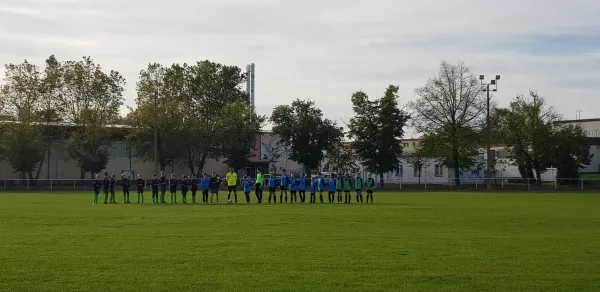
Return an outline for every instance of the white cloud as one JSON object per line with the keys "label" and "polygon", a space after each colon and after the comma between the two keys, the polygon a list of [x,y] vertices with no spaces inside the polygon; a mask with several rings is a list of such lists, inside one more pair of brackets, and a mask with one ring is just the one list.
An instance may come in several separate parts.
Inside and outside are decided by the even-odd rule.
{"label": "white cloud", "polygon": [[[465,60],[474,73],[491,75],[502,74],[497,100],[504,105],[517,94],[536,89],[568,117],[574,117],[575,109],[585,109],[582,117],[600,116],[598,101],[600,86],[588,81],[600,79],[600,41],[583,46],[573,40],[578,37],[600,37],[600,23],[596,20],[600,11],[600,1],[590,0],[559,1],[555,0],[509,0],[492,2],[475,0],[423,0],[419,1],[399,0],[262,1],[222,0],[199,1],[183,0],[159,1],[123,0],[5,0],[0,7],[0,39],[3,43],[0,58],[4,63],[18,62],[25,58],[41,63],[49,54],[56,54],[59,59],[78,59],[84,55],[90,55],[105,68],[119,70],[128,80],[127,102],[133,104],[138,71],[151,62],[191,62],[207,59],[243,67],[253,61],[257,67],[256,88],[258,108],[267,114],[273,106],[299,98],[310,98],[316,101],[328,117],[338,119],[351,116],[349,97],[355,90],[362,89],[372,96],[379,96],[388,84],[400,84],[403,101],[414,98],[414,88],[420,86],[437,71],[440,60]],[[573,43],[572,48],[562,45],[560,51],[547,52],[560,41]],[[556,37],[567,36],[571,38],[540,42],[540,38]]]}

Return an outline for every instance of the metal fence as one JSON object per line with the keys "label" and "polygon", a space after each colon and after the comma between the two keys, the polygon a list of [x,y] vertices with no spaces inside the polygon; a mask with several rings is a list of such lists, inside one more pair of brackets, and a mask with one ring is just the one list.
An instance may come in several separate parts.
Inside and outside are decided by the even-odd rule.
{"label": "metal fence", "polygon": [[[379,185],[378,178],[375,177],[377,184],[376,188],[385,190],[426,191],[445,191],[478,190],[482,191],[487,190],[494,190],[537,191],[543,190],[550,191],[600,191],[600,179],[584,179],[586,178],[542,180],[541,182],[532,179],[512,178],[499,178],[495,179],[473,178],[466,178],[457,180],[450,178],[441,178],[429,179],[425,178],[419,181],[414,179],[405,180],[401,178],[386,180],[383,186]],[[21,179],[14,179],[12,180],[0,180],[0,190],[8,191],[87,191],[92,190],[94,180],[86,179]],[[130,189],[136,191],[136,181],[132,179]],[[150,180],[146,180],[145,189],[150,191]],[[116,189],[121,190],[120,181],[117,181]],[[226,185],[222,183],[221,188],[226,190]],[[241,189],[241,179],[238,187]]]}

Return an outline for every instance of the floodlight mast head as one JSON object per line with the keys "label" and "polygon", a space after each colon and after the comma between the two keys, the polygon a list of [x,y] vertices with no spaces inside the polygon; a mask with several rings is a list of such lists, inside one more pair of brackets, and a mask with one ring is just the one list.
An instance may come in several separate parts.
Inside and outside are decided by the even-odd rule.
{"label": "floodlight mast head", "polygon": [[485,78],[484,75],[479,75],[479,78],[482,82]]}
{"label": "floodlight mast head", "polygon": [[496,75],[495,79],[498,80],[500,80],[500,75]]}

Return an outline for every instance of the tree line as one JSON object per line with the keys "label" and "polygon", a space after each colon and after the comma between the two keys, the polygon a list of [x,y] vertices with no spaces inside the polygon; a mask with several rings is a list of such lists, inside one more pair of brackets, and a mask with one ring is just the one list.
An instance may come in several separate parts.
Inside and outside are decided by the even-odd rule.
{"label": "tree line", "polygon": [[[188,166],[190,173],[200,174],[209,158],[221,160],[237,170],[247,166],[256,137],[268,120],[273,126],[272,131],[279,138],[272,152],[279,156],[268,159],[273,163],[282,153],[277,147],[285,148],[286,155],[303,166],[306,174],[323,166],[336,171],[357,168],[357,161],[370,172],[378,174],[383,184],[383,174],[398,168],[403,159],[420,168],[426,159],[433,159],[453,170],[457,180],[461,171],[471,168],[485,141],[485,98],[479,81],[463,63],[452,64],[442,61],[438,73],[415,91],[417,99],[402,107],[398,94],[399,86],[389,85],[379,98],[371,98],[361,90],[350,95],[354,115],[344,127],[325,117],[314,101],[307,99],[296,99],[290,104],[276,106],[269,117],[257,114],[251,105],[248,93],[244,91],[247,76],[240,68],[206,60],[190,64],[150,64],[140,72],[136,85],[137,97],[127,116],[119,116],[119,109],[124,103],[123,95],[125,80],[117,71],[104,69],[89,56],[77,61],[60,61],[50,55],[43,68],[27,62],[5,65],[4,83],[0,87],[0,110],[2,131],[0,135],[0,157],[25,178],[38,178],[53,143],[64,140],[66,153],[81,168],[82,174],[101,172],[107,166],[114,130],[107,125],[122,124],[130,126],[125,133],[127,143],[143,161],[157,161],[160,171],[176,162]],[[557,167],[561,177],[576,177],[580,167],[590,162],[589,148],[583,130],[576,126],[557,127],[555,123],[561,116],[534,91],[528,97],[517,96],[507,109],[494,107],[491,120],[494,142],[506,145],[511,157],[524,178],[538,179],[549,166]],[[405,130],[409,125],[424,136],[415,152],[404,153],[401,143]],[[57,125],[69,125],[69,132],[62,132]],[[349,145],[341,142],[346,138],[353,142]]]}

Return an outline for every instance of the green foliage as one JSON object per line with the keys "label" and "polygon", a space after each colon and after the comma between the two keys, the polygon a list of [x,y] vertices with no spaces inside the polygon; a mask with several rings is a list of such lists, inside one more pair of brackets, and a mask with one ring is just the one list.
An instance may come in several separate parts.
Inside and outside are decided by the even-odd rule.
{"label": "green foliage", "polygon": [[65,121],[75,123],[75,130],[67,144],[67,151],[82,169],[82,174],[86,172],[97,173],[105,167],[108,161],[108,153],[107,148],[110,144],[110,133],[104,127],[111,122],[118,113],[123,101],[122,94],[124,90],[125,81],[118,72],[114,71],[107,73],[89,57],[85,57],[80,61],[67,61],[62,63],[64,87],[61,96],[60,105],[64,110]]}
{"label": "green foliage", "polygon": [[339,173],[352,173],[356,171],[359,167],[357,163],[358,160],[354,152],[354,150],[344,146],[343,144],[338,144],[327,152],[326,160],[324,168],[329,171],[333,171]]}
{"label": "green foliage", "polygon": [[369,171],[380,174],[381,181],[383,184],[383,174],[398,168],[402,154],[401,140],[404,134],[404,128],[409,118],[408,114],[399,108],[397,100],[398,86],[391,85],[386,88],[384,95],[379,99],[373,101],[369,100],[367,95],[361,91],[354,93],[352,97],[353,108],[355,115],[351,120],[349,124],[349,136],[354,139],[353,148],[361,162]]}
{"label": "green foliage", "polygon": [[317,169],[325,156],[325,152],[331,149],[340,142],[343,135],[342,129],[334,122],[328,119],[324,118],[321,110],[315,107],[315,103],[310,100],[304,100],[297,99],[290,105],[281,105],[274,108],[270,119],[274,126],[272,130],[274,134],[279,135],[282,143],[289,147],[291,159],[303,165],[306,173],[310,173],[312,169]]}
{"label": "green foliage", "polygon": [[579,170],[585,166],[590,164],[593,156],[589,153],[590,145],[586,133],[580,126],[570,125],[560,125],[556,127],[552,136],[553,146],[551,150],[552,156],[552,163],[557,169],[557,177],[560,184],[578,184],[580,175]]}
{"label": "green foliage", "polygon": [[422,145],[428,155],[439,157],[443,164],[454,170],[456,185],[460,184],[460,170],[468,169],[473,163],[473,157],[477,155],[482,144],[480,132],[486,106],[486,99],[483,95],[480,82],[462,62],[453,64],[443,61],[440,66],[439,75],[429,79],[425,85],[415,91],[419,98],[415,101],[409,103],[410,108],[414,114],[412,119],[413,125],[420,132],[424,134]]}
{"label": "green foliage", "polygon": [[507,147],[511,158],[517,166],[523,178],[532,179],[541,185],[541,174],[545,172],[547,168],[553,166],[554,147],[556,142],[553,136],[553,123],[561,117],[555,112],[553,107],[547,105],[545,100],[532,91],[529,98],[522,96],[517,96],[507,109],[498,109],[496,114],[499,118],[495,126],[498,136],[503,138],[503,142]]}
{"label": "green foliage", "polygon": [[260,135],[261,126],[265,122],[266,117],[257,115],[250,104],[243,102],[235,102],[224,107],[220,114],[221,117],[218,135],[217,137],[222,155],[229,166],[237,170],[244,168],[248,163],[250,156],[250,150],[255,147],[257,135]]}
{"label": "green foliage", "polygon": [[44,159],[44,151],[43,136],[39,127],[28,124],[7,124],[2,127],[3,134],[0,144],[0,149],[1,157],[6,160],[13,170],[21,174],[22,178],[34,179],[33,172],[39,168]]}
{"label": "green foliage", "polygon": [[407,164],[411,165],[417,174],[419,186],[421,184],[421,180],[423,172],[421,171],[425,168],[429,167],[431,163],[436,157],[431,157],[420,142],[420,144],[415,148],[413,152],[408,152],[410,153],[404,152],[403,157]]}

